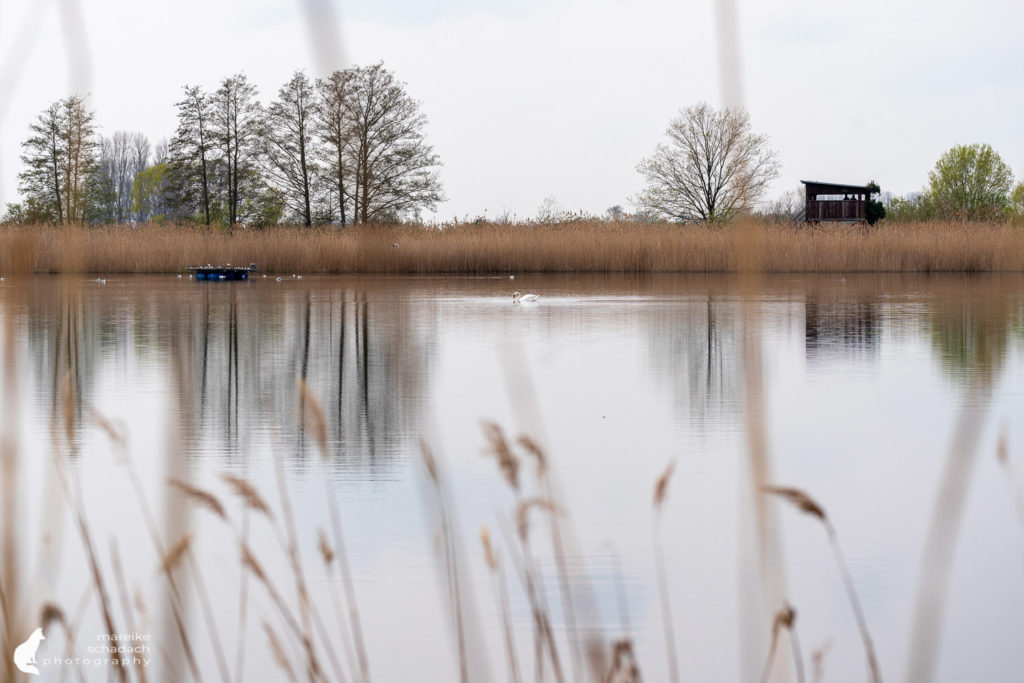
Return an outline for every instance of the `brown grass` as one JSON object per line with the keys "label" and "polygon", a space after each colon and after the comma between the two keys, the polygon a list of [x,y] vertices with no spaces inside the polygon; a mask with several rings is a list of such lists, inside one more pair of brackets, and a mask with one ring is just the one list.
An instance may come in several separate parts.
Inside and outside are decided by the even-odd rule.
{"label": "brown grass", "polygon": [[228,230],[180,226],[102,227],[0,226],[0,274],[55,273],[178,273],[190,265],[256,263],[266,273],[505,273],[528,272],[733,272],[752,269],[767,272],[933,272],[1024,271],[1024,229],[1007,224],[975,222],[932,222],[883,225],[872,228],[838,225],[811,227],[768,225],[751,219],[720,228],[627,222],[580,221],[549,225],[454,224],[442,227],[398,226],[356,226],[343,229],[278,227],[259,230]]}

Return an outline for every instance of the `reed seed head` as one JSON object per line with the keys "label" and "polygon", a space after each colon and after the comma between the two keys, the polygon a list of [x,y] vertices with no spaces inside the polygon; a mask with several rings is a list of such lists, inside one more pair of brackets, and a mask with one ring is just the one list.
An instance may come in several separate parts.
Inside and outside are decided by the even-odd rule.
{"label": "reed seed head", "polygon": [[543,450],[537,442],[531,437],[527,435],[520,435],[517,440],[520,447],[537,460],[538,473],[538,477],[542,478],[546,475],[548,468],[548,460]]}
{"label": "reed seed head", "polygon": [[519,460],[513,453],[502,429],[498,424],[488,421],[483,421],[482,426],[488,445],[484,452],[485,455],[493,456],[496,460],[504,478],[512,489],[519,491]]}
{"label": "reed seed head", "polygon": [[242,556],[241,560],[244,567],[248,568],[259,581],[266,584],[267,579],[262,567],[258,561],[252,554],[247,546],[243,545],[241,549]]}
{"label": "reed seed head", "polygon": [[437,464],[435,459],[429,446],[424,439],[420,439],[420,448],[421,454],[430,477],[436,484],[439,483],[439,478]]}
{"label": "reed seed head", "polygon": [[794,608],[787,603],[784,603],[775,616],[773,626],[773,630],[777,630],[781,628],[791,629],[796,617],[796,612]]}
{"label": "reed seed head", "polygon": [[819,518],[823,522],[827,521],[827,517],[823,508],[805,493],[795,488],[787,487],[766,486],[761,489],[766,493],[781,497],[804,512]]}
{"label": "reed seed head", "polygon": [[549,500],[535,497],[527,499],[519,503],[516,510],[517,529],[520,537],[524,542],[528,539],[529,533],[529,513],[531,509],[536,508],[546,511],[552,514],[560,514],[560,510],[556,504]]}
{"label": "reed seed head", "polygon": [[162,573],[169,574],[173,571],[185,556],[191,547],[192,538],[190,534],[186,534],[170,548],[163,557],[160,569]]}
{"label": "reed seed head", "polygon": [[289,680],[294,680],[294,672],[291,667],[290,663],[281,643],[273,629],[268,623],[263,622],[263,628],[267,636],[269,646],[275,661],[288,675]]}
{"label": "reed seed head", "polygon": [[260,494],[256,488],[245,479],[229,473],[222,473],[221,477],[230,487],[233,491],[244,503],[249,508],[264,514],[269,518],[274,518],[269,506]]}
{"label": "reed seed head", "polygon": [[322,557],[326,566],[330,567],[335,559],[335,554],[330,546],[326,535],[321,528],[318,532],[318,547]]}
{"label": "reed seed head", "polygon": [[220,501],[213,495],[207,492],[197,488],[186,482],[173,478],[168,480],[169,484],[183,493],[186,497],[202,506],[206,508],[222,519],[226,519],[226,515],[224,507]]}
{"label": "reed seed head", "polygon": [[303,427],[312,433],[318,445],[322,457],[326,459],[329,455],[325,414],[320,403],[309,387],[308,383],[300,377],[298,384],[301,401],[301,416]]}
{"label": "reed seed head", "polygon": [[653,504],[656,509],[660,509],[666,497],[669,482],[674,471],[675,465],[674,461],[668,464],[662,474],[660,475],[655,484],[653,498]]}
{"label": "reed seed head", "polygon": [[63,611],[60,607],[53,603],[48,602],[43,605],[40,619],[42,628],[45,633],[48,629],[50,624],[54,622],[60,623],[66,630],[69,626]]}
{"label": "reed seed head", "polygon": [[492,545],[489,532],[486,526],[482,526],[480,535],[487,563],[491,571],[496,571],[498,566]]}

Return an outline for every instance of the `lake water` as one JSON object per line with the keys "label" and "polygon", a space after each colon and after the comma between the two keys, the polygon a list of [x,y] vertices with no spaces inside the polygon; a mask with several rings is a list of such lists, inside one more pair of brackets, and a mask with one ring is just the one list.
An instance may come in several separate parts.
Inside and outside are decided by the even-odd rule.
{"label": "lake water", "polygon": [[[758,681],[770,648],[773,616],[785,600],[796,609],[795,627],[807,680],[817,650],[826,681],[865,681],[865,650],[839,568],[821,521],[761,492],[762,485],[796,486],[820,503],[835,529],[886,680],[938,680],[1016,681],[1024,677],[1024,499],[1024,275],[869,275],[713,276],[709,275],[454,277],[310,277],[207,284],[171,277],[37,277],[0,283],[3,392],[2,560],[10,651],[38,625],[43,603],[59,605],[75,639],[53,622],[37,654],[43,680],[111,680],[95,648],[109,631],[74,509],[81,510],[116,632],[144,634],[149,681],[191,680],[178,619],[202,680],[288,681],[267,639],[269,626],[297,680],[310,680],[300,632],[312,632],[325,680],[354,679],[356,653],[337,559],[328,567],[317,547],[322,530],[337,551],[328,497],[336,503],[372,681],[458,681],[460,623],[471,681],[510,680],[503,616],[509,621],[520,680],[535,680],[535,625],[523,577],[527,572],[551,624],[564,680],[580,682],[621,637],[631,638],[644,681],[671,680],[663,616],[669,606],[681,681]],[[481,426],[484,420],[499,424],[511,440],[526,433],[545,448],[548,475],[517,445],[519,494],[504,479]],[[221,475],[245,477],[270,504],[270,515],[247,511]],[[222,502],[227,521],[171,488],[168,478],[189,482]],[[237,536],[244,537],[285,609],[242,566]],[[313,609],[302,609],[287,548],[292,527]],[[190,553],[174,565],[174,589],[160,570],[161,553],[191,533]],[[780,634],[773,680],[796,680],[790,637]],[[299,392],[302,377],[323,414],[328,454],[319,453],[315,404]],[[454,620],[445,558],[453,555],[462,619]],[[658,515],[652,501],[655,483],[670,462],[675,465]],[[528,547],[517,536],[517,503],[530,499]],[[491,573],[479,537],[486,525],[502,572]],[[437,460],[438,487],[423,462],[421,438]],[[538,304],[512,304],[514,289],[543,294]],[[657,581],[659,541],[667,579],[664,591]],[[127,437],[121,445],[99,425],[105,420]],[[546,654],[543,680],[556,680]]]}

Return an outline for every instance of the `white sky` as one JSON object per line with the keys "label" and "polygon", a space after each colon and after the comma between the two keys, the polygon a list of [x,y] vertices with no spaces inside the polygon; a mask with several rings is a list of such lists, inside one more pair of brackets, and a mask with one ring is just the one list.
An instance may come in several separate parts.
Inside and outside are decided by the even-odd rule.
{"label": "white sky", "polygon": [[[448,201],[440,205],[437,218],[492,215],[509,208],[521,216],[533,215],[545,197],[554,196],[562,208],[600,213],[613,204],[627,205],[642,183],[634,167],[662,139],[667,124],[680,108],[704,100],[721,105],[712,0],[436,0],[334,0],[340,58],[359,64],[382,60],[406,83],[429,117],[428,137],[443,161],[442,177]],[[897,195],[920,188],[941,152],[957,143],[988,142],[1024,177],[1024,40],[1024,4],[1018,0],[933,1],[871,0],[851,4],[818,0],[738,1],[745,100],[755,129],[768,135],[783,165],[769,198],[796,186],[799,178],[861,183],[872,179]],[[257,84],[266,103],[296,68],[321,76],[302,8],[332,0],[180,0],[160,3],[131,0],[0,0],[0,202],[15,201],[20,146],[29,124],[44,107],[78,87],[89,91],[102,133],[138,129],[155,141],[174,132],[176,102],[185,83],[214,88],[220,79],[242,70]],[[66,40],[61,18],[72,16],[77,1],[85,50]]]}

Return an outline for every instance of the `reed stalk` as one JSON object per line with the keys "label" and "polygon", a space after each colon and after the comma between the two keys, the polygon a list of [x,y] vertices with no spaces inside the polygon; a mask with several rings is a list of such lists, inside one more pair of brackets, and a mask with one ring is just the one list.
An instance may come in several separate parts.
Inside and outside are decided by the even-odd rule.
{"label": "reed stalk", "polygon": [[[321,536],[321,549],[326,564],[333,569],[333,562],[328,561],[328,556],[337,559],[349,609],[349,621],[357,657],[360,680],[364,683],[369,683],[369,663],[364,641],[358,607],[344,540],[340,511],[330,484],[329,472],[325,469],[322,476],[335,545],[334,549],[329,553],[322,551],[327,547],[326,540]],[[326,464],[331,456],[327,441],[326,418],[320,402],[314,395],[306,381],[300,378],[298,384],[300,399],[300,414],[303,426],[313,434],[321,456],[321,462]],[[337,611],[340,601],[332,589],[333,601]],[[341,631],[343,638],[347,632],[342,626]],[[339,617],[339,627],[343,623]],[[346,638],[346,646],[351,647]]]}
{"label": "reed stalk", "polygon": [[505,647],[509,670],[509,679],[511,683],[521,683],[515,641],[509,616],[509,603],[507,586],[500,562],[491,541],[489,532],[485,526],[481,530],[481,540],[484,550],[485,560],[494,578],[496,594],[497,593]]}
{"label": "reed stalk", "polygon": [[874,647],[853,581],[839,544],[837,532],[822,507],[805,493],[795,488],[766,486],[764,492],[782,498],[801,511],[818,519],[825,529],[832,550],[850,603],[856,619],[860,635],[865,649],[869,672],[872,683],[881,683],[882,679]]}
{"label": "reed stalk", "polygon": [[425,441],[420,440],[420,451],[430,479],[433,483],[436,492],[441,520],[441,537],[446,573],[447,582],[456,630],[460,679],[461,683],[469,683],[468,660],[462,610],[461,588],[454,545],[452,519],[442,483],[438,466],[431,449]]}
{"label": "reed stalk", "polygon": [[663,622],[669,677],[672,683],[679,683],[679,669],[673,619],[662,542],[661,524],[663,509],[663,505],[667,495],[668,486],[676,464],[671,461],[655,483],[653,498],[654,514],[654,549],[658,586]]}
{"label": "reed stalk", "polygon": [[780,631],[784,629],[788,632],[790,640],[794,663],[796,668],[798,683],[805,683],[805,678],[802,657],[796,632],[794,626],[796,612],[790,605],[784,604],[776,614],[773,621],[769,653],[760,678],[761,683],[768,683],[769,681],[777,650],[778,639]]}

